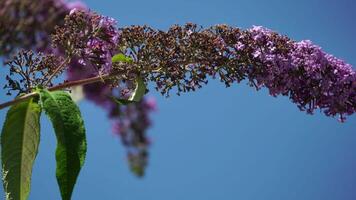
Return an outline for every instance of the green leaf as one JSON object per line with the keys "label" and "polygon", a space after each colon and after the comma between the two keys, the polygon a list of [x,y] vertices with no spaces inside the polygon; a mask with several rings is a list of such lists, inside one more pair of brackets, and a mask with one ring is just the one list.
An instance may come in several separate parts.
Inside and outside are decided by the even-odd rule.
{"label": "green leaf", "polygon": [[133,61],[133,59],[132,58],[120,53],[121,54],[117,54],[112,57],[112,61],[113,63],[117,62],[132,63]]}
{"label": "green leaf", "polygon": [[61,194],[63,200],[70,200],[80,170],[84,163],[86,152],[86,142],[84,122],[83,122],[80,111],[76,104],[73,101],[68,93],[63,91],[49,92],[46,90],[40,90],[40,93],[42,105],[46,113],[52,122],[56,134],[57,140],[56,158],[57,164],[56,172],[57,180],[60,188]]}
{"label": "green leaf", "polygon": [[128,100],[131,101],[139,102],[145,94],[146,92],[146,86],[142,78],[140,77],[139,76],[136,80],[136,87],[132,95]]}
{"label": "green leaf", "polygon": [[41,108],[34,99],[29,99],[29,100],[19,103],[11,107],[8,112],[6,118],[2,131],[1,140],[1,146],[2,150],[1,152],[3,179],[3,184],[7,200],[26,200],[29,196],[33,163],[37,155],[40,138],[40,120]]}

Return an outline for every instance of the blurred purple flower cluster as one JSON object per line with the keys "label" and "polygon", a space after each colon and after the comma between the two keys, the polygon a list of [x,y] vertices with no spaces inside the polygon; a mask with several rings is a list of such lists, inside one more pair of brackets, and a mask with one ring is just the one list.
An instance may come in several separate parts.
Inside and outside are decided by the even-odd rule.
{"label": "blurred purple flower cluster", "polygon": [[55,31],[55,26],[63,24],[64,17],[69,13],[69,11],[75,8],[82,9],[86,8],[85,5],[78,1],[71,2],[67,2],[63,0],[38,0],[35,2],[31,0],[2,0],[0,3],[0,55],[4,56],[8,56],[14,53],[19,48],[29,49],[44,52],[51,49],[51,40],[50,35]]}
{"label": "blurred purple flower cluster", "polygon": [[132,106],[132,104],[125,107],[118,116],[118,120],[114,122],[113,132],[121,136],[123,144],[128,147],[128,160],[130,164],[132,170],[136,175],[140,176],[144,176],[144,170],[147,164],[148,152],[148,148],[150,144],[149,139],[145,135],[146,129],[150,127],[151,123],[148,114],[149,113],[157,110],[156,106],[155,99],[149,98],[145,101],[143,101],[138,104],[139,109]]}

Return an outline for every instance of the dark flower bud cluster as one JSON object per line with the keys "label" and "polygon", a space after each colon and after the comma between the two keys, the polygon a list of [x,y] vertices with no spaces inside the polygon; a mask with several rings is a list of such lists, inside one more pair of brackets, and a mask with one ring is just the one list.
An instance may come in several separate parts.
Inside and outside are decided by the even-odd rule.
{"label": "dark flower bud cluster", "polygon": [[167,95],[171,89],[176,88],[177,93],[193,91],[207,83],[209,78],[219,78],[227,87],[246,79],[250,85],[258,89],[265,86],[272,96],[282,95],[287,96],[302,110],[306,110],[310,115],[316,109],[322,109],[327,116],[340,115],[340,120],[344,121],[346,115],[352,115],[356,109],[356,74],[352,66],[333,56],[324,52],[317,46],[308,41],[296,42],[284,36],[262,27],[255,27],[245,30],[224,25],[218,25],[207,29],[203,29],[194,24],[189,23],[183,26],[175,25],[165,32],[145,26],[133,26],[120,29],[121,33],[120,47],[124,47],[123,52],[135,59],[135,64],[124,69],[128,71],[139,71],[149,80],[156,83],[156,89]]}
{"label": "dark flower bud cluster", "polygon": [[41,54],[36,54],[30,51],[21,50],[14,58],[6,63],[9,67],[9,75],[6,76],[7,84],[5,84],[4,89],[7,89],[7,95],[11,95],[11,91],[18,91],[18,94],[23,93],[29,93],[39,85],[44,86],[52,86],[52,84],[49,80],[50,76],[58,65],[63,61],[56,56],[52,54],[45,55]]}
{"label": "dark flower bud cluster", "polygon": [[19,48],[44,52],[50,49],[50,43],[51,41],[50,36],[54,31],[54,26],[62,24],[64,18],[72,8],[84,8],[85,6],[78,2],[73,2],[69,3],[62,0],[36,0],[35,2],[31,0],[0,0],[0,55],[7,56],[7,57],[14,53]]}
{"label": "dark flower bud cluster", "polygon": [[175,25],[165,32],[164,31],[156,30],[146,26],[134,26],[121,29],[122,35],[119,46],[126,47],[125,53],[135,58],[138,69],[126,69],[126,71],[134,70],[139,71],[146,75],[149,80],[156,82],[156,88],[163,94],[168,95],[170,90],[175,87],[179,95],[182,92],[194,91],[198,88],[207,83],[207,77],[210,76],[214,77],[220,74],[223,81],[228,85],[235,80],[239,81],[243,80],[245,74],[235,68],[229,67],[226,65],[238,65],[243,63],[237,62],[235,53],[233,49],[227,47],[226,42],[230,42],[232,46],[236,43],[231,39],[231,31],[240,32],[239,29],[226,30],[226,36],[230,41],[225,41],[219,36],[215,32],[214,28],[205,30],[194,24],[188,24],[184,26]]}

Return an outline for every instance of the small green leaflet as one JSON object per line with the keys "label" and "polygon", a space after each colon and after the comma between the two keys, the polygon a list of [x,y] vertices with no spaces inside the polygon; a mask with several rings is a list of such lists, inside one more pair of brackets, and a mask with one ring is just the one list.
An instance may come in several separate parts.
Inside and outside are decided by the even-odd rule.
{"label": "small green leaflet", "polygon": [[120,99],[113,96],[108,97],[110,98],[115,102],[120,105],[127,105],[135,102],[125,99]]}
{"label": "small green leaflet", "polygon": [[3,168],[2,170],[4,190],[5,190],[7,200],[26,200],[29,196],[33,163],[37,155],[40,138],[40,119],[41,109],[36,100],[32,98],[28,100],[17,104],[11,107],[8,112],[6,118],[2,131],[1,140],[1,156]]}
{"label": "small green leaflet", "polygon": [[[120,99],[115,99],[115,101],[121,105],[126,105],[132,102],[139,102],[142,98],[146,92],[146,86],[142,78],[140,77],[138,77],[135,82],[136,82],[136,87],[132,95],[128,100]],[[117,62],[132,63],[133,61],[133,59],[121,53],[119,54],[117,54],[112,57],[112,61],[113,63]]]}
{"label": "small green leaflet", "polygon": [[117,54],[112,57],[112,61],[113,63],[117,62],[132,63],[133,61],[133,59],[132,58],[120,53],[121,54]]}
{"label": "small green leaflet", "polygon": [[42,105],[45,112],[49,117],[53,125],[57,139],[56,159],[57,163],[56,174],[61,194],[63,200],[70,200],[80,170],[84,163],[86,152],[86,142],[84,122],[83,122],[80,111],[67,92],[61,91],[50,92],[46,90],[40,90],[40,96]]}
{"label": "small green leaflet", "polygon": [[137,77],[139,78],[136,78],[136,86],[134,91],[132,95],[128,100],[130,101],[139,102],[145,94],[146,92],[146,86],[142,78],[141,77]]}

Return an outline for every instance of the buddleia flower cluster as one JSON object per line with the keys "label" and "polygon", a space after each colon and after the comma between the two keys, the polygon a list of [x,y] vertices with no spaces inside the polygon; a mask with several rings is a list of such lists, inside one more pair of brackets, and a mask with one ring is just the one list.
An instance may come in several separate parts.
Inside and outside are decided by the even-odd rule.
{"label": "buddleia flower cluster", "polygon": [[167,31],[156,30],[146,26],[133,26],[120,29],[122,33],[119,46],[127,47],[124,52],[137,60],[134,66],[127,67],[126,71],[140,71],[145,76],[146,80],[155,82],[157,90],[166,96],[174,88],[178,95],[183,92],[193,91],[208,83],[209,78],[218,78],[227,86],[246,80],[249,85],[259,89],[265,86],[269,91],[270,95],[275,96],[281,95],[289,97],[300,109],[312,114],[315,109],[322,109],[327,116],[340,116],[340,121],[344,121],[346,116],[354,113],[356,109],[356,74],[351,65],[325,52],[318,46],[307,40],[296,42],[287,37],[260,26],[255,26],[251,29],[243,30],[225,25],[217,25],[209,28],[203,29],[195,24],[189,23],[183,26],[174,25]]}

